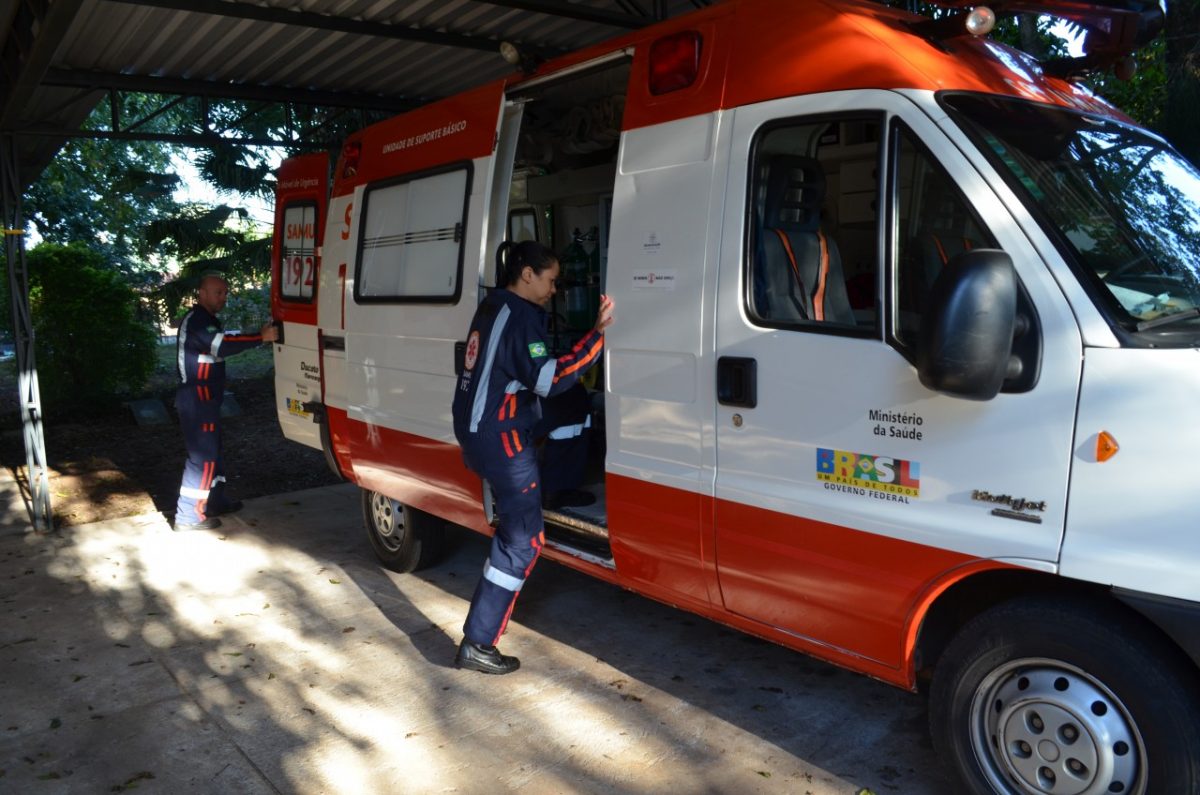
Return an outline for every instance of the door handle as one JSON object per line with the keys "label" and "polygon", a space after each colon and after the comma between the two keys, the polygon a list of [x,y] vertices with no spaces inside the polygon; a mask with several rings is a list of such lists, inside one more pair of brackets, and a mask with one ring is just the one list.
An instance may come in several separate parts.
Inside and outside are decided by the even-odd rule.
{"label": "door handle", "polygon": [[756,379],[756,360],[752,358],[723,356],[718,359],[717,368],[717,392],[718,402],[723,405],[755,408],[757,404]]}

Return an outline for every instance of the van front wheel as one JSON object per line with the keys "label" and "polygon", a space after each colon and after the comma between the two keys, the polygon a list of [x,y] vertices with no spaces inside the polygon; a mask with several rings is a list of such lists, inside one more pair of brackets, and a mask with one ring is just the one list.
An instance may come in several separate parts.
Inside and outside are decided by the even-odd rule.
{"label": "van front wheel", "polygon": [[362,495],[363,515],[369,541],[376,556],[386,568],[401,573],[408,573],[428,566],[435,562],[441,552],[443,535],[441,523],[434,516],[417,510],[375,491],[363,490]]}
{"label": "van front wheel", "polygon": [[995,607],[969,622],[949,645],[935,670],[930,695],[931,728],[935,744],[976,795],[1066,795],[1167,793],[1171,795],[1200,792],[1200,720],[1195,675],[1175,649],[1118,605],[1102,614],[1083,605],[1059,601],[1022,600]]}

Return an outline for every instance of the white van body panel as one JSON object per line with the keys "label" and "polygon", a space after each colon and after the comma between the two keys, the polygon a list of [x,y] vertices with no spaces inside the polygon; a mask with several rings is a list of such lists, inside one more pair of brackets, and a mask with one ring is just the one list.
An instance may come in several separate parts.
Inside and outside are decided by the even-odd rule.
{"label": "white van body panel", "polygon": [[724,165],[718,151],[727,114],[713,113],[626,132],[622,137],[614,195],[606,292],[615,299],[617,321],[606,333],[606,374],[607,472],[710,496],[713,470],[712,421],[715,398],[715,373],[712,355],[712,292],[715,286],[715,252],[719,252],[722,214],[725,206]]}
{"label": "white van body panel", "polygon": [[[455,381],[454,362],[455,343],[463,337],[478,304],[480,264],[485,255],[487,197],[491,189],[491,157],[473,160],[468,188],[467,219],[462,245],[461,294],[456,302],[361,302],[353,300],[350,279],[347,286],[346,327],[347,414],[351,420],[453,444],[451,401]],[[347,272],[353,273],[357,264],[353,257]]]}
{"label": "white van body panel", "polygon": [[323,373],[326,406],[346,410],[345,314],[353,303],[353,262],[360,218],[355,208],[361,206],[362,189],[358,189],[351,196],[331,197],[325,230],[318,298],[318,327],[325,336],[337,339],[343,343],[342,347],[326,347],[323,352]]}
{"label": "white van body panel", "polygon": [[322,449],[320,427],[311,413],[302,408],[303,404],[321,403],[320,374],[316,326],[304,323],[285,322],[282,329],[287,345],[274,345],[274,377],[277,414],[286,438],[316,449]]}
{"label": "white van body panel", "polygon": [[[1063,575],[1163,596],[1200,602],[1200,483],[1191,453],[1200,448],[1200,417],[1195,396],[1200,393],[1200,351],[1193,349],[1123,349],[1086,350],[1071,482],[1071,500],[1060,570]],[[1106,462],[1096,461],[1097,434],[1103,430],[1112,435],[1121,449]]]}
{"label": "white van body panel", "polygon": [[[920,384],[914,367],[898,350],[883,341],[759,327],[746,315],[743,298],[744,212],[729,212],[722,244],[717,333],[718,355],[754,357],[757,361],[759,405],[754,409],[718,406],[716,423],[719,467],[716,489],[718,515],[725,504],[742,504],[986,559],[1013,558],[1057,562],[1065,514],[1082,346],[1074,316],[1026,235],[990,186],[917,104],[894,91],[854,91],[783,99],[735,110],[727,195],[744,197],[752,142],[761,126],[775,119],[878,109],[902,120],[940,162],[1011,258],[1038,314],[1043,338],[1042,374],[1033,390],[1023,394],[1002,394],[980,403],[935,393]],[[920,463],[920,496],[902,504],[829,490],[813,475],[818,447],[890,456]],[[991,514],[996,505],[971,498],[976,490],[1046,503],[1036,522],[1016,521]],[[874,408],[921,417],[921,441],[880,436],[868,414]],[[744,538],[722,540],[718,518],[718,545],[746,543]]]}

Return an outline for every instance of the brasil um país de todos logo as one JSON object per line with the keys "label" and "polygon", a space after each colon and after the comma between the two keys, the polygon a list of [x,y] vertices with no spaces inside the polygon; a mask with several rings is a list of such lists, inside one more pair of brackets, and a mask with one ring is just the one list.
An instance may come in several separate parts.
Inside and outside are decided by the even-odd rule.
{"label": "brasil um pa\u00eds de todos logo", "polygon": [[913,497],[918,497],[920,490],[920,466],[918,462],[884,456],[824,448],[818,448],[816,458],[816,478],[821,481],[862,489]]}

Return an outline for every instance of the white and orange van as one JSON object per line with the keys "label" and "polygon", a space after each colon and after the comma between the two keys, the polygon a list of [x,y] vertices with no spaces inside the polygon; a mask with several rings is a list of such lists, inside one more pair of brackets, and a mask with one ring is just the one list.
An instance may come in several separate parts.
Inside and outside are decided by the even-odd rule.
{"label": "white and orange van", "polygon": [[[929,691],[933,738],[972,793],[1200,793],[1200,501],[1191,453],[1200,431],[1200,173],[1163,142],[1063,75],[1069,70],[961,31],[966,9],[938,22],[857,0],[748,0],[712,6],[368,127],[346,141],[333,167],[321,154],[286,161],[279,172],[273,309],[284,336],[274,348],[279,420],[287,437],[322,450],[340,476],[361,486],[368,535],[384,563],[402,572],[431,562],[445,521],[490,533],[488,488],[464,467],[451,428],[451,397],[467,328],[481,297],[495,286],[494,255],[502,240],[535,237],[561,253],[564,285],[551,308],[551,341],[566,349],[592,318],[601,291],[614,297],[618,313],[593,390],[595,441],[588,485],[597,504],[546,512],[547,557],[615,584],[901,687]],[[1137,0],[1079,0],[1057,10],[1092,27],[1092,66],[1141,41],[1161,16],[1156,4]]]}

